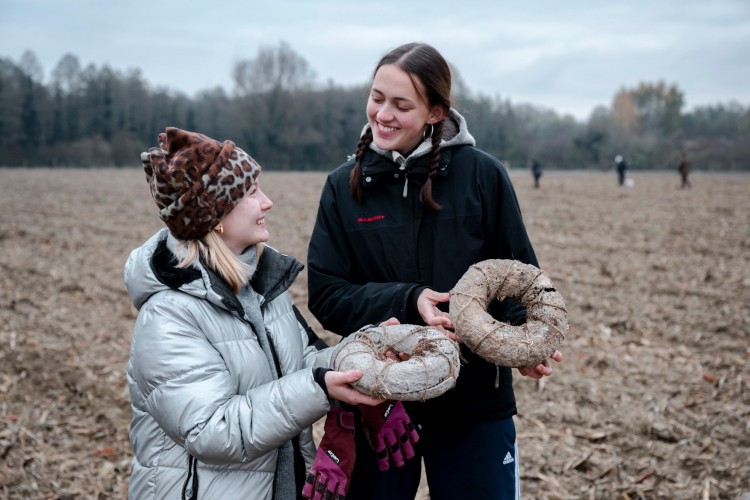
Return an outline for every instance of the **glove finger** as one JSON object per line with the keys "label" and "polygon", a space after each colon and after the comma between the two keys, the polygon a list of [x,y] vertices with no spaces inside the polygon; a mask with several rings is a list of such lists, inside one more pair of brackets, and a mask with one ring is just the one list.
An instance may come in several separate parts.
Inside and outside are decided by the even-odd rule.
{"label": "glove finger", "polygon": [[378,464],[379,471],[385,471],[389,469],[391,464],[391,457],[388,449],[383,449],[383,450],[376,452],[376,456]]}
{"label": "glove finger", "polygon": [[418,443],[419,439],[419,435],[414,425],[410,422],[408,422],[405,427],[410,438],[412,444]]}
{"label": "glove finger", "polygon": [[344,500],[345,498],[347,487],[346,481],[341,481],[343,482],[338,483],[336,489],[333,491],[335,492],[333,496],[332,495],[333,500]]}
{"label": "glove finger", "polygon": [[325,494],[322,498],[325,500],[332,500],[340,498],[336,490],[326,489]]}
{"label": "glove finger", "polygon": [[316,479],[317,474],[309,473],[306,478],[304,486],[302,490],[302,496],[309,499],[312,498],[314,491],[314,487]]}
{"label": "glove finger", "polygon": [[404,459],[409,459],[415,456],[415,452],[414,447],[411,438],[411,436],[407,433],[401,435],[400,439],[400,443],[401,449],[403,453]]}
{"label": "glove finger", "polygon": [[389,450],[391,457],[391,462],[398,468],[402,467],[405,463],[405,455],[404,451],[401,446],[401,442],[399,440],[395,440],[397,441],[390,446]]}
{"label": "glove finger", "polygon": [[405,462],[404,455],[400,445],[400,441],[394,433],[390,432],[384,435],[386,443],[385,453],[378,453],[380,471],[387,470],[392,463],[397,468],[403,466]]}
{"label": "glove finger", "polygon": [[324,496],[327,489],[327,480],[323,480],[322,481],[320,477],[314,488],[315,489],[315,493],[312,500],[324,500]]}

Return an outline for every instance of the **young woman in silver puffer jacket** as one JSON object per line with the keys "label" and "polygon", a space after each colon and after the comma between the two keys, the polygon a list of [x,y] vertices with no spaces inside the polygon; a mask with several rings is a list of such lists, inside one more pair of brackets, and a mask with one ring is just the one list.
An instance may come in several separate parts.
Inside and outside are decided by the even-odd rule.
{"label": "young woman in silver puffer jacket", "polygon": [[170,128],[158,138],[160,145],[141,156],[152,193],[166,227],[130,253],[123,276],[137,314],[127,372],[132,408],[130,438],[134,453],[129,489],[129,498],[294,499],[300,494],[305,472],[312,464],[315,451],[310,426],[330,410],[329,397],[353,404],[380,404],[348,386],[362,375],[356,370],[341,373],[328,369],[331,348],[319,350],[314,344],[315,338],[300,323],[287,290],[303,267],[300,262],[263,244],[269,237],[264,218],[272,203],[259,187],[260,165],[230,141],[219,142],[197,133]]}

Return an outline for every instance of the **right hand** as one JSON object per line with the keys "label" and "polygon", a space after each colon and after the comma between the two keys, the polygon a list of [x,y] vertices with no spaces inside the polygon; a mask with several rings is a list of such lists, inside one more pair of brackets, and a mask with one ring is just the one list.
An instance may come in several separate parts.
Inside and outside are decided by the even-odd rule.
{"label": "right hand", "polygon": [[348,385],[360,379],[363,375],[362,371],[358,369],[354,369],[345,372],[329,371],[325,374],[325,381],[329,397],[353,405],[361,404],[369,406],[375,406],[382,403],[384,400],[375,399],[356,390]]}

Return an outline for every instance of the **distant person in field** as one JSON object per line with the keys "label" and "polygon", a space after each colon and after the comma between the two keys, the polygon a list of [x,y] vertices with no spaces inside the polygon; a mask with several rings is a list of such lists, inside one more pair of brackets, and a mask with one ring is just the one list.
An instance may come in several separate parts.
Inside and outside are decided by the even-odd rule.
{"label": "distant person in field", "polygon": [[684,153],[678,166],[678,171],[681,176],[681,189],[691,188],[692,185],[689,178],[691,167],[690,161],[688,159],[687,154]]}
{"label": "distant person in field", "polygon": [[541,164],[538,160],[534,159],[532,163],[531,169],[534,180],[534,187],[539,189],[540,185],[540,179],[542,175],[542,168]]}
{"label": "distant person in field", "polygon": [[[355,155],[330,173],[323,189],[308,252],[309,308],[326,329],[347,337],[361,322],[377,322],[393,316],[403,323],[437,327],[455,337],[448,309],[450,291],[471,265],[487,259],[512,259],[538,266],[509,174],[499,160],[477,148],[464,117],[451,104],[452,75],[448,63],[434,47],[421,43],[410,43],[388,51],[374,69],[365,109],[367,122],[356,142]],[[400,469],[379,470],[377,454],[370,448],[362,432],[355,432],[357,454],[348,498],[386,500],[414,499],[420,483],[423,457],[431,499],[518,499],[520,484],[519,459],[513,415],[517,413],[511,368],[491,364],[462,346],[463,361],[455,388],[438,397],[421,402],[404,401],[404,408],[420,432],[416,460],[409,460]],[[507,300],[493,304],[489,310],[494,317],[512,324],[525,323],[526,309],[518,302]],[[519,369],[521,375],[539,378],[553,373],[548,360],[538,365]],[[550,358],[560,362],[562,355],[557,350]]]}
{"label": "distant person in field", "polygon": [[330,405],[333,398],[353,405],[374,405],[382,403],[352,389],[349,384],[363,376],[360,370],[337,372],[328,368],[332,348],[319,349],[317,339],[293,306],[288,289],[304,266],[295,259],[263,244],[270,239],[265,217],[274,205],[260,187],[261,165],[231,141],[220,142],[200,134],[169,127],[159,137],[159,145],[141,155],[147,181],[165,227],[131,253],[124,268],[124,279],[138,315],[133,331],[127,378],[131,398],[132,418],[129,435],[134,454],[128,492],[131,499],[297,499],[304,486],[306,470],[317,467],[335,475],[338,467],[327,454],[320,463],[312,437],[312,424],[328,413],[327,425],[337,426],[342,433],[353,432]]}
{"label": "distant person in field", "polygon": [[614,160],[616,165],[616,169],[618,174],[618,184],[621,186],[625,185],[626,178],[628,166],[623,156],[621,155],[617,155]]}

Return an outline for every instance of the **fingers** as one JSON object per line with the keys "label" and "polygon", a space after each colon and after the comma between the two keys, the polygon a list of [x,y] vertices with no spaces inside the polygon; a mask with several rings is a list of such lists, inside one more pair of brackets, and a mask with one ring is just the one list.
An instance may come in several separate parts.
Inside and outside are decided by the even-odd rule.
{"label": "fingers", "polygon": [[441,327],[452,330],[454,327],[452,320],[448,314],[441,311],[440,310],[440,314],[436,314],[427,322],[429,326]]}
{"label": "fingers", "polygon": [[343,372],[332,371],[326,372],[325,379],[329,397],[341,401],[351,404],[363,404],[369,406],[374,406],[382,403],[382,401],[371,397],[358,391],[350,386],[351,383],[355,382],[361,378],[363,374],[360,370],[356,369]]}
{"label": "fingers", "polygon": [[426,310],[423,315],[423,320],[424,318],[426,324],[430,326],[441,328],[453,329],[454,327],[451,318],[449,314],[445,312],[440,310],[433,306],[431,309]]}
{"label": "fingers", "polygon": [[396,318],[392,317],[381,323],[378,325],[382,327],[386,326],[390,326],[399,325],[400,321]]}
{"label": "fingers", "polygon": [[413,445],[419,441],[419,435],[414,425],[410,421],[406,426],[406,435],[408,436],[409,442],[413,450]]}
{"label": "fingers", "polygon": [[427,325],[434,326],[447,326],[452,327],[452,322],[448,314],[438,309],[437,304],[450,301],[450,293],[439,293],[426,287],[420,294],[417,300],[417,308],[420,314]]}
{"label": "fingers", "polygon": [[403,466],[405,463],[405,458],[400,446],[399,439],[391,433],[390,433],[385,436],[385,439],[380,441],[376,452],[379,470],[384,471],[389,469],[391,464],[398,468]]}
{"label": "fingers", "polygon": [[458,334],[452,331],[443,329],[443,333],[449,338],[455,342],[460,343],[462,343],[462,341]]}
{"label": "fingers", "polygon": [[315,481],[315,475],[311,473],[307,475],[304,486],[302,490],[302,496],[305,498],[311,498],[313,493],[313,489]]}
{"label": "fingers", "polygon": [[352,389],[353,394],[349,401],[344,401],[348,403],[356,405],[360,404],[368,406],[376,406],[382,403],[383,400],[376,399]]}
{"label": "fingers", "polygon": [[[520,367],[518,369],[522,376],[527,376],[534,379],[539,379],[545,376],[549,376],[553,373],[553,369],[548,359],[532,367]],[[563,354],[558,350],[550,355],[550,359],[560,363],[563,359]]]}
{"label": "fingers", "polygon": [[406,361],[410,359],[411,355],[405,352],[397,352],[392,349],[388,349],[384,354],[385,358],[400,362],[401,361]]}
{"label": "fingers", "polygon": [[353,369],[348,371],[340,372],[332,372],[338,375],[337,376],[341,377],[339,383],[343,383],[348,384],[355,382],[360,379],[363,375],[362,371],[358,369]]}
{"label": "fingers", "polygon": [[318,473],[310,472],[307,477],[302,492],[302,496],[311,500],[326,500],[331,499],[336,500],[345,498],[345,486],[333,479],[329,479]]}
{"label": "fingers", "polygon": [[537,372],[535,368],[533,367],[522,367],[518,368],[520,374],[534,379],[538,379],[542,378],[542,374]]}
{"label": "fingers", "polygon": [[326,484],[322,477],[318,474],[311,471],[307,477],[302,492],[302,497],[314,500],[323,500],[323,495],[326,489]]}
{"label": "fingers", "polygon": [[333,393],[329,387],[329,395],[335,399],[351,404],[356,405],[360,404],[368,406],[376,406],[382,404],[383,400],[373,398],[350,387],[346,386],[347,387],[340,387]]}
{"label": "fingers", "polygon": [[391,465],[399,468],[405,465],[407,459],[413,458],[416,454],[414,445],[419,439],[418,433],[412,424],[404,425],[404,431],[399,437],[394,433],[390,433],[384,436],[384,439],[379,442],[376,454],[377,456],[379,469],[382,471],[388,470]]}

